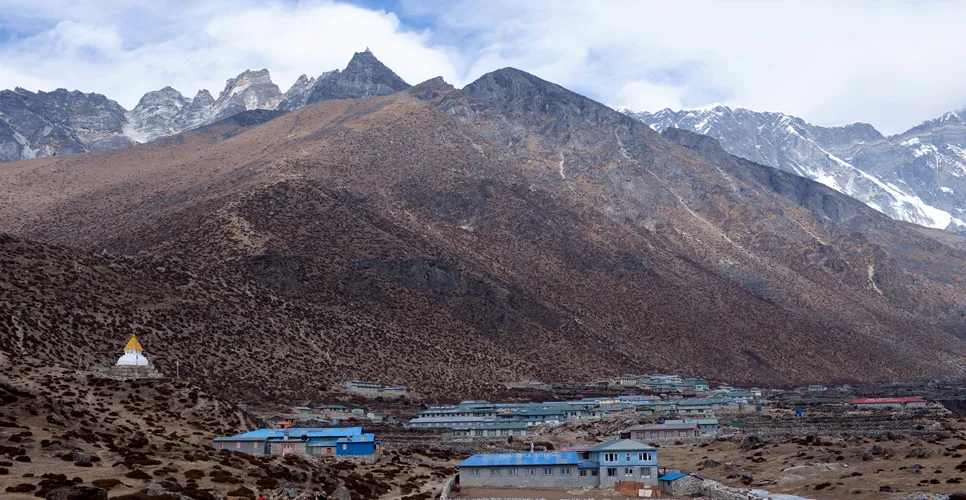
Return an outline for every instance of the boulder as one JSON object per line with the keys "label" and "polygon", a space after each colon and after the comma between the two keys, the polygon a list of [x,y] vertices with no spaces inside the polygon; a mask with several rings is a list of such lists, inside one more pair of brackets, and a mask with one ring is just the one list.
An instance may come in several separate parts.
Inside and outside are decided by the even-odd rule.
{"label": "boulder", "polygon": [[339,486],[333,493],[330,498],[333,500],[351,500],[350,494],[348,490],[345,486]]}
{"label": "boulder", "polygon": [[108,494],[106,489],[83,485],[77,485],[68,487],[55,489],[47,493],[46,500],[107,500]]}
{"label": "boulder", "polygon": [[157,483],[151,483],[143,490],[147,496],[159,496],[166,495],[168,490],[162,485]]}

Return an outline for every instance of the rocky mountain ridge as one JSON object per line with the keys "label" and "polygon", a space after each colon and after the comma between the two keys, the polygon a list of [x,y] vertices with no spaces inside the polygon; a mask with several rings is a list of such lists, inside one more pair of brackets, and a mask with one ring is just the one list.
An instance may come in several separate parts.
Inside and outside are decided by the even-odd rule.
{"label": "rocky mountain ridge", "polygon": [[752,111],[747,109],[716,106],[708,109],[674,111],[667,109],[652,113],[620,110],[660,131],[673,127],[708,135],[717,139],[728,153],[815,180],[857,199],[895,219],[956,232],[966,232],[966,126],[959,112],[949,112],[936,119],[927,121],[903,133],[886,137],[869,124],[857,123],[839,127],[823,127],[810,124],[800,118],[782,113]]}
{"label": "rocky mountain ridge", "polygon": [[966,237],[899,222],[818,182],[730,155],[713,138],[672,128],[662,134],[597,102],[518,70],[506,67],[457,90],[438,78],[387,96],[318,102],[289,113],[253,109],[212,125],[134,147],[0,164],[0,226],[17,236],[0,246],[0,300],[21,313],[0,324],[5,350],[38,352],[56,359],[93,360],[96,346],[135,329],[153,346],[160,368],[175,359],[192,366],[196,383],[226,397],[317,394],[354,377],[404,385],[424,394],[485,395],[501,383],[516,380],[573,381],[630,372],[666,371],[743,384],[793,385],[808,382],[955,377],[966,363]]}
{"label": "rocky mountain ridge", "polygon": [[4,162],[30,158],[108,149],[132,145],[135,141],[124,135],[122,130],[125,124],[125,110],[115,102],[99,94],[88,94],[60,89],[50,92],[33,92],[20,88],[0,91],[0,161]]}
{"label": "rocky mountain ridge", "polygon": [[367,50],[354,55],[345,69],[325,72],[316,79],[302,75],[284,95],[271,79],[267,69],[245,71],[228,81],[216,100],[206,88],[199,91],[194,98],[187,98],[171,86],[146,93],[132,110],[128,111],[114,101],[100,94],[89,94],[61,89],[51,92],[35,93],[22,89],[0,92],[0,162],[73,153],[97,151],[152,141],[218,122],[246,111],[257,110],[291,111],[311,103],[325,100],[379,96],[408,88],[407,84]]}

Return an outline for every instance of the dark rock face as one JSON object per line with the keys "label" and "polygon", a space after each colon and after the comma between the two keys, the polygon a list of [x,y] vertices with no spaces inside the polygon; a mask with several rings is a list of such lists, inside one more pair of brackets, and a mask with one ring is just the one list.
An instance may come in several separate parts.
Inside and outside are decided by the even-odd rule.
{"label": "dark rock face", "polygon": [[861,201],[892,218],[956,232],[966,231],[966,158],[966,122],[961,118],[963,112],[949,112],[936,119],[927,121],[901,134],[887,138],[869,124],[857,123],[839,127],[818,127],[791,115],[717,106],[711,109],[674,111],[667,109],[655,113],[623,111],[660,131],[670,128],[678,128],[711,136],[719,140],[727,153],[815,180]]}
{"label": "dark rock face", "polygon": [[355,98],[367,98],[385,95],[407,89],[411,86],[382,63],[368,49],[364,52],[356,52],[344,70],[327,73],[318,78],[307,100],[307,104],[329,100]]}
{"label": "dark rock face", "polygon": [[100,94],[89,94],[61,89],[50,92],[34,93],[21,88],[0,92],[0,160],[10,161],[41,156],[101,150],[130,145],[134,142],[125,136],[122,129],[125,122],[124,109],[117,103]]}
{"label": "dark rock face", "polygon": [[[283,96],[282,102],[278,106],[278,110],[288,111],[302,107],[307,103],[316,82],[316,78],[310,78],[303,74],[298,79],[292,86]],[[329,73],[325,73],[319,78],[326,78]]]}

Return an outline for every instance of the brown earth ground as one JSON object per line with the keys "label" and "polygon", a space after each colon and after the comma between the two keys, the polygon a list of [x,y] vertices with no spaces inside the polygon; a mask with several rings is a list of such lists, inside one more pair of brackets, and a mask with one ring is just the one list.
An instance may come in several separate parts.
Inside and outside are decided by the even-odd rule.
{"label": "brown earth ground", "polygon": [[[951,415],[931,415],[922,419],[924,428],[936,428],[936,432],[912,437],[899,433],[883,433],[883,438],[863,437],[855,433],[848,437],[816,436],[790,436],[774,439],[756,440],[753,434],[730,429],[724,430],[717,440],[706,444],[667,444],[659,446],[659,465],[663,468],[681,470],[737,488],[752,488],[816,499],[877,499],[914,493],[950,494],[966,491],[966,419]],[[591,423],[569,423],[535,439],[549,441],[556,447],[579,444],[594,444],[599,440],[611,438],[616,429],[626,426],[626,419],[617,418]],[[551,498],[542,494],[517,491],[511,498]],[[843,422],[864,414],[860,412],[836,414]],[[703,466],[708,459],[718,464],[707,467]],[[472,490],[473,499],[485,493]],[[748,485],[758,481],[768,481],[761,485]]]}
{"label": "brown earth ground", "polygon": [[[883,441],[867,440],[851,443],[832,439],[809,447],[790,441],[766,445],[756,450],[742,449],[740,442],[721,441],[705,446],[670,445],[661,447],[659,454],[661,466],[690,472],[735,488],[749,488],[740,481],[743,474],[750,473],[754,480],[771,480],[777,482],[752,488],[816,499],[877,499],[902,496],[914,492],[948,494],[966,491],[966,486],[958,481],[966,481],[966,472],[957,468],[964,460],[948,450],[966,444],[961,437],[931,442],[912,440]],[[562,490],[495,488],[466,488],[454,497],[470,499],[497,498],[526,498],[554,500],[620,498],[614,490]],[[861,454],[870,450],[875,445],[881,446],[885,453],[867,461],[862,460]],[[722,464],[705,469],[702,464],[709,459]],[[931,451],[930,457],[913,459],[909,454],[927,454]],[[879,490],[885,487],[895,488],[889,492]],[[753,462],[761,457],[765,461]]]}
{"label": "brown earth ground", "polygon": [[44,498],[49,491],[76,484],[108,489],[109,498],[142,498],[150,492],[152,500],[176,500],[183,496],[194,500],[253,499],[257,493],[289,488],[311,493],[333,493],[338,486],[347,486],[353,500],[380,499],[424,500],[435,496],[454,469],[444,464],[455,463],[454,455],[443,452],[387,451],[377,463],[369,465],[288,457],[259,457],[230,452],[215,452],[210,442],[214,437],[242,432],[259,426],[251,416],[181,380],[119,381],[95,377],[86,373],[50,366],[30,358],[13,358],[0,354],[0,499]]}

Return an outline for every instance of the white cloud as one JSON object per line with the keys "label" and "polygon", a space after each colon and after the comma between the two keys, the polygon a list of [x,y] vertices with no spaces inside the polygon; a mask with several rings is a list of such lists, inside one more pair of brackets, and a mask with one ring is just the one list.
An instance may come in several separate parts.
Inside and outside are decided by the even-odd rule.
{"label": "white cloud", "polygon": [[[966,46],[966,32],[961,26],[966,16],[966,2],[785,1],[680,1],[670,2],[547,0],[527,1],[493,0],[486,2],[439,3],[439,37],[458,39],[472,51],[467,57],[480,61],[471,72],[478,73],[511,64],[616,106],[642,103],[653,108],[676,105],[679,99],[686,106],[700,107],[717,102],[763,110],[782,110],[821,124],[840,124],[855,121],[869,121],[886,132],[897,132],[948,110],[966,107],[966,64],[962,64],[961,47]],[[635,85],[643,92],[653,92],[651,97],[632,96]]]}
{"label": "white cloud", "polygon": [[[69,19],[59,19],[57,10],[35,6],[31,18],[57,23],[33,36],[19,38],[0,47],[0,88],[25,87],[34,90],[58,87],[103,93],[131,109],[145,92],[169,85],[191,96],[200,88],[208,88],[216,97],[223,88],[225,80],[247,69],[267,68],[283,92],[304,72],[314,77],[325,71],[343,68],[355,52],[370,47],[379,59],[412,84],[440,75],[450,81],[459,80],[452,60],[459,57],[452,50],[431,45],[428,33],[411,31],[402,26],[395,14],[327,1],[262,4],[220,1],[203,3],[204,9],[165,11],[157,10],[157,3],[127,4],[123,10],[104,3],[113,16],[89,16],[90,9],[64,10]],[[144,16],[155,16],[156,24],[145,23]],[[2,8],[18,2],[3,0]]]}
{"label": "white cloud", "polygon": [[646,81],[631,81],[621,86],[617,93],[616,98],[618,102],[624,103],[624,106],[634,110],[658,110],[666,108],[679,109],[683,108],[682,97],[686,89],[680,86],[656,84]]}
{"label": "white cloud", "polygon": [[86,0],[0,0],[0,29],[27,32],[0,45],[0,88],[23,86],[32,89],[62,87],[103,93],[131,108],[143,93],[169,84],[187,94],[206,87],[217,96],[227,79],[246,69],[268,68],[283,91],[303,72],[313,76],[344,66],[353,53],[369,46],[381,60],[412,84],[439,75],[460,87],[490,70],[515,66],[611,105],[650,109],[705,106],[714,103],[793,113],[820,125],[865,121],[885,132],[898,132],[950,109],[966,107],[966,64],[961,63],[960,47],[966,46],[966,31],[959,26],[966,15],[966,2],[783,1],[705,0],[667,2],[552,0],[425,1],[403,0],[402,16],[429,22],[430,29],[411,29],[393,13],[324,0],[293,2],[244,0],[185,1],[181,0]]}

